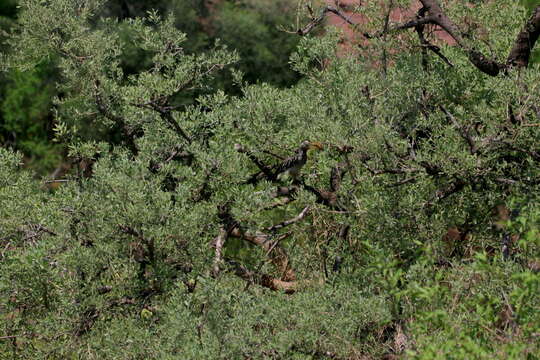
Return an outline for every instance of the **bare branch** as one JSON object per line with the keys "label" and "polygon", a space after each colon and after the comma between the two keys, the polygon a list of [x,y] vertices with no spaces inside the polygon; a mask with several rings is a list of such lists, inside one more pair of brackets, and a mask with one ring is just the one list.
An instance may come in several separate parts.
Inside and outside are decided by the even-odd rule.
{"label": "bare branch", "polygon": [[297,34],[301,36],[307,35],[310,32],[323,21],[328,12],[333,13],[338,16],[349,24],[352,25],[357,25],[348,18],[348,17],[339,10],[330,6],[325,6],[322,10],[318,18],[312,18],[311,22],[306,25],[303,29],[298,29]]}
{"label": "bare branch", "polygon": [[216,277],[220,274],[220,266],[223,261],[223,257],[222,250],[228,236],[228,231],[223,227],[221,227],[218,235],[214,241],[215,250],[215,254],[212,273],[213,276]]}
{"label": "bare branch", "polygon": [[383,30],[373,34],[366,33],[362,34],[368,39],[383,37],[386,34],[396,32],[407,29],[424,25],[433,23],[434,19],[431,17],[424,17],[411,20],[405,23],[388,28],[387,31]]}
{"label": "bare branch", "polygon": [[[421,24],[414,27],[418,35],[422,47],[423,59],[423,64],[425,69],[427,65],[427,61],[426,50],[430,50],[442,59],[445,63],[451,67],[453,67],[453,65],[441,52],[439,47],[432,44],[425,38],[424,34],[425,24]],[[425,11],[426,11],[424,7],[419,9],[417,16],[417,20],[425,16]]]}
{"label": "bare branch", "polygon": [[51,179],[53,180],[48,180],[44,181],[45,184],[58,183],[66,183],[70,181],[69,179]]}
{"label": "bare branch", "polygon": [[236,275],[250,283],[254,282],[259,285],[266,287],[275,291],[283,291],[290,294],[295,292],[303,288],[323,283],[323,280],[295,280],[289,281],[275,278],[269,275],[251,271],[242,265],[234,261],[230,260],[227,262],[234,267]]}
{"label": "bare branch", "polygon": [[280,223],[267,228],[265,229],[268,231],[274,231],[285,227],[297,222],[301,220],[306,216],[310,209],[310,207],[306,206],[297,216],[291,219],[284,221]]}
{"label": "bare branch", "polygon": [[[388,33],[390,16],[394,5],[394,1],[390,0],[387,11],[385,15],[383,32],[384,32],[383,39],[386,43],[386,34]],[[386,76],[387,72],[387,68],[388,64],[387,57],[387,52],[386,47],[383,47],[382,56],[383,70],[383,72]]]}
{"label": "bare branch", "polygon": [[272,236],[267,234],[261,233],[254,234],[244,231],[240,226],[236,225],[230,230],[230,236],[240,238],[263,248],[268,254],[272,262],[282,275],[283,273],[282,280],[287,281],[295,280],[296,277],[294,272],[290,265],[288,256],[284,249],[278,245],[274,244],[273,240],[278,242],[291,235],[289,234],[283,234],[279,236]]}
{"label": "bare branch", "polygon": [[159,114],[162,119],[166,121],[170,126],[178,134],[189,144],[192,142],[191,138],[187,134],[180,126],[174,118],[172,114],[173,108],[168,106],[166,102],[162,104],[162,100],[165,101],[167,100],[161,96],[162,97],[157,97],[145,103],[130,103],[130,105],[140,108],[153,110]]}
{"label": "bare branch", "polygon": [[470,151],[471,154],[473,155],[477,152],[478,148],[475,142],[470,133],[469,129],[459,124],[453,115],[449,112],[441,105],[439,107],[444,113],[446,117],[453,125],[457,127],[462,138],[465,139],[468,144]]}

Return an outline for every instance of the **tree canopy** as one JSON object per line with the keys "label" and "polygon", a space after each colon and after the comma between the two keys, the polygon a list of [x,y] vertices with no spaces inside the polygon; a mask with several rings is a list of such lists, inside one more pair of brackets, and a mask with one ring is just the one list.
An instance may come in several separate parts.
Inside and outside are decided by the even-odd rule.
{"label": "tree canopy", "polygon": [[[191,40],[178,24],[185,20],[156,10],[137,17],[125,16],[136,8],[123,7],[123,16],[111,13],[104,0],[21,0],[15,28],[9,35],[1,63],[26,75],[52,62],[57,73],[53,99],[32,95],[32,106],[51,100],[55,142],[64,145],[73,167],[64,177],[36,179],[22,164],[21,153],[0,147],[0,266],[0,355],[15,358],[303,359],[448,358],[465,359],[534,358],[539,351],[540,311],[537,300],[540,283],[539,188],[540,66],[530,59],[540,32],[540,6],[529,9],[516,2],[498,0],[465,2],[424,0],[415,15],[405,23],[391,23],[388,14],[395,8],[409,9],[411,1],[370,2],[355,9],[370,20],[358,25],[337,7],[299,8],[298,22],[277,37],[269,26],[278,11],[296,11],[277,1],[266,18],[261,10],[242,17],[243,27],[229,2],[213,26],[230,39],[244,35],[245,47],[234,52],[226,39],[186,49]],[[341,17],[370,44],[346,57],[339,53],[340,33],[332,29],[314,35],[330,13]],[[279,67],[250,64],[274,84],[254,80],[242,67],[251,61],[266,64],[284,56],[277,50],[297,44],[286,73],[277,74]],[[314,145],[296,176],[283,176],[284,160],[301,152],[306,139]],[[454,44],[444,43],[433,34],[438,26],[454,40]],[[132,54],[145,61],[128,66]],[[259,9],[257,2],[246,1],[243,6]],[[12,120],[14,126],[27,126],[24,120]]]}

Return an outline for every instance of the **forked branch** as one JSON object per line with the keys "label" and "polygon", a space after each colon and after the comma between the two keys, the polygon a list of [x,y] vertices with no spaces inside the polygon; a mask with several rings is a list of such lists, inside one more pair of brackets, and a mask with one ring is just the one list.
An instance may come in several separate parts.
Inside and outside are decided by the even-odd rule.
{"label": "forked branch", "polygon": [[[422,7],[416,18],[402,24],[399,24],[391,27],[387,26],[381,31],[374,34],[365,33],[363,34],[367,39],[381,37],[387,34],[413,28],[419,33],[419,38],[423,46],[434,52],[449,65],[452,64],[441,53],[437,47],[430,44],[424,38],[422,32],[422,27],[428,24],[437,25],[453,38],[457,45],[463,49],[468,56],[469,60],[477,69],[486,74],[492,76],[497,76],[501,71],[505,71],[511,67],[524,68],[528,66],[530,55],[540,34],[540,5],[537,6],[523,28],[518,35],[510,52],[505,63],[500,63],[493,59],[486,56],[469,44],[464,40],[459,29],[453,21],[446,15],[436,0],[420,0]],[[305,35],[322,22],[324,18],[329,12],[338,15],[348,23],[352,25],[357,25],[350,20],[347,16],[336,9],[328,6],[321,11],[320,16],[312,19],[310,23],[305,27],[296,31],[300,35]]]}

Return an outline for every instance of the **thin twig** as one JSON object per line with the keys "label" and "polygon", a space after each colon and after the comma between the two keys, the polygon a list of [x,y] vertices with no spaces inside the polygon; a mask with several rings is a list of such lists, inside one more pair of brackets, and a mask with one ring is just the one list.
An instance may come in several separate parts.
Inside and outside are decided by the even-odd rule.
{"label": "thin twig", "polygon": [[65,183],[70,181],[72,180],[66,179],[54,179],[52,180],[47,180],[44,182],[45,184],[56,183]]}
{"label": "thin twig", "polygon": [[291,219],[284,221],[280,223],[267,228],[265,229],[268,231],[274,231],[282,228],[297,222],[303,219],[309,211],[310,210],[310,206],[306,206],[297,216]]}
{"label": "thin twig", "polygon": [[451,122],[458,128],[459,132],[462,137],[468,144],[470,151],[471,154],[473,155],[477,152],[478,148],[476,144],[469,131],[469,129],[459,124],[453,115],[448,111],[441,105],[439,107],[444,113],[447,119]]}
{"label": "thin twig", "polygon": [[327,14],[329,12],[333,13],[338,16],[346,22],[351,25],[357,25],[348,18],[348,17],[339,10],[330,6],[325,6],[322,10],[318,18],[312,18],[311,22],[307,24],[304,28],[297,30],[297,34],[301,36],[307,35],[310,32],[318,25],[321,23]]}

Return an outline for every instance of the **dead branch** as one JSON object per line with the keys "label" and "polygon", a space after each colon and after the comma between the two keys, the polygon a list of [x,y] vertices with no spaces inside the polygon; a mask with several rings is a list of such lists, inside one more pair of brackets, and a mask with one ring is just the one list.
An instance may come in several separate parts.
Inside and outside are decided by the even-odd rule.
{"label": "dead branch", "polygon": [[221,227],[218,235],[214,241],[215,250],[215,254],[212,273],[213,276],[216,277],[220,274],[220,266],[223,261],[223,257],[222,250],[228,236],[228,231],[223,227]]}
{"label": "dead branch", "polygon": [[266,228],[267,231],[274,231],[285,227],[297,222],[301,220],[306,216],[310,209],[310,207],[306,206],[297,216],[291,219],[287,220],[275,225]]}
{"label": "dead branch", "polygon": [[240,226],[236,225],[230,230],[230,236],[240,238],[263,248],[268,254],[272,262],[277,269],[279,273],[283,274],[281,279],[284,281],[292,281],[296,279],[294,271],[291,267],[288,256],[284,249],[278,245],[274,245],[273,239],[278,242],[291,235],[289,234],[283,234],[275,237],[270,235],[258,232],[259,233],[254,234],[244,231]]}
{"label": "dead branch", "polygon": [[323,280],[295,280],[289,281],[278,279],[266,274],[248,270],[247,268],[240,264],[229,259],[228,262],[234,268],[236,275],[250,283],[255,283],[259,285],[275,291],[283,291],[289,294],[293,293],[303,288],[323,283]]}

